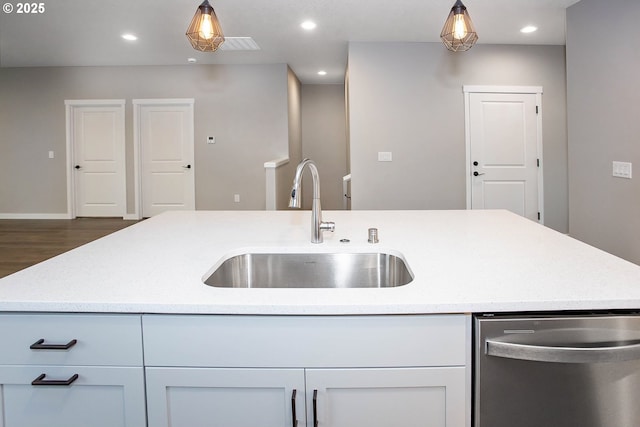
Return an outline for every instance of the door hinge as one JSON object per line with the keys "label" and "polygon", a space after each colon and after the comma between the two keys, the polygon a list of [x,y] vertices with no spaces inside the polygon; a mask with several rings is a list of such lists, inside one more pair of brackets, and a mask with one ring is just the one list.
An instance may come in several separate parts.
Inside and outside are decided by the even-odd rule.
{"label": "door hinge", "polygon": [[536,114],[539,114],[539,106],[536,106]]}
{"label": "door hinge", "polygon": [[541,215],[539,211],[537,214],[538,221],[540,221],[541,217]]}
{"label": "door hinge", "polygon": [[537,167],[540,167],[540,160],[538,157],[537,162]]}

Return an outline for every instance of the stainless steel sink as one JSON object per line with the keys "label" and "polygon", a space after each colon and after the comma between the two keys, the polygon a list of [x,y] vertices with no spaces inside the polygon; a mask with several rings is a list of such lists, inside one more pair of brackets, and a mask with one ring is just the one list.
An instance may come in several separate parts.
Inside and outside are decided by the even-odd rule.
{"label": "stainless steel sink", "polygon": [[205,284],[215,287],[252,288],[377,288],[402,286],[411,282],[413,277],[403,259],[398,256],[386,253],[245,253],[227,259],[209,276],[204,279]]}

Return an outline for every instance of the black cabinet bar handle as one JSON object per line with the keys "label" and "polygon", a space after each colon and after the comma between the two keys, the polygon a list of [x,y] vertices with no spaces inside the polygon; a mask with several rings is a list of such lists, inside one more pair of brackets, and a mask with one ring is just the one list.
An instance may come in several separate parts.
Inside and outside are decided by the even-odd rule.
{"label": "black cabinet bar handle", "polygon": [[314,427],[316,427],[318,426],[317,407],[317,397],[318,391],[317,389],[313,391],[313,419]]}
{"label": "black cabinet bar handle", "polygon": [[42,374],[30,383],[34,386],[68,386],[78,379],[78,374],[72,375],[69,379],[65,380],[45,380],[46,374]]}
{"label": "black cabinet bar handle", "polygon": [[296,414],[296,399],[297,391],[295,388],[292,393],[291,401],[292,415],[292,427],[297,427],[298,423],[297,417]]}
{"label": "black cabinet bar handle", "polygon": [[72,347],[77,344],[77,340],[73,339],[66,344],[44,344],[45,340],[44,339],[40,339],[34,343],[30,347],[30,349],[35,350],[68,350]]}

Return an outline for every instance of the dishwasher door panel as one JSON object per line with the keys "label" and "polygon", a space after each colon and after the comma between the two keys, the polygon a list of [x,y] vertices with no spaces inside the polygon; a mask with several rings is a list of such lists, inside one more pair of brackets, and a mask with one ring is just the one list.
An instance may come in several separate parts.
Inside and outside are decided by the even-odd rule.
{"label": "dishwasher door panel", "polygon": [[475,317],[474,427],[480,427],[636,427],[640,425],[640,318],[633,316],[587,316],[583,317],[535,317],[525,318],[503,317]]}

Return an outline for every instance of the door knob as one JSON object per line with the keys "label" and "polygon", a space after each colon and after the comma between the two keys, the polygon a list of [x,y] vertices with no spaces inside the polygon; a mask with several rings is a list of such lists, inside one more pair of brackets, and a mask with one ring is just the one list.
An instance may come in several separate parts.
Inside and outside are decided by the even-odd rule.
{"label": "door knob", "polygon": [[480,173],[476,171],[475,172],[474,170],[473,175],[477,177],[477,176],[484,175],[484,173]]}
{"label": "door knob", "polygon": [[186,169],[191,169],[191,165],[189,164],[185,166],[182,167]]}
{"label": "door knob", "polygon": [[75,169],[79,170],[80,168],[81,170],[81,166],[79,165],[75,165]]}
{"label": "door knob", "polygon": [[477,166],[480,164],[476,161],[474,161],[473,164],[473,166]]}

